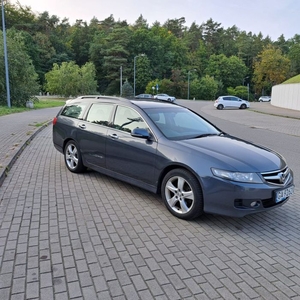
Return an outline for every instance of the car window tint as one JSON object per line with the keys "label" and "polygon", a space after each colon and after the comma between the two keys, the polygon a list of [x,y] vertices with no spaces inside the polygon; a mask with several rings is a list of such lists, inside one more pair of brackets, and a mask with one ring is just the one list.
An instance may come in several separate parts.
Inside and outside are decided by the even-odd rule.
{"label": "car window tint", "polygon": [[113,108],[114,106],[111,104],[100,104],[96,103],[92,105],[88,113],[86,121],[97,124],[102,125],[108,126]]}
{"label": "car window tint", "polygon": [[148,129],[147,125],[138,113],[134,110],[130,108],[121,106],[118,106],[115,116],[113,127],[117,129],[131,133],[133,129],[138,128],[143,128]]}
{"label": "car window tint", "polygon": [[223,100],[230,100],[232,98],[230,97],[223,97]]}
{"label": "car window tint", "polygon": [[82,119],[84,111],[86,107],[86,105],[82,104],[74,104],[70,105],[67,105],[63,110],[61,114],[61,115],[69,117],[78,119]]}

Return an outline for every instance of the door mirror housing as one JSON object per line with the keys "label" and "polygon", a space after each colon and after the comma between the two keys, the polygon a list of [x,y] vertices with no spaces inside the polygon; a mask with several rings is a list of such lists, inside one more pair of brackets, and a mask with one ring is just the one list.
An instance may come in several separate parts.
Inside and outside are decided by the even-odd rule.
{"label": "door mirror housing", "polygon": [[132,130],[131,134],[132,136],[146,139],[151,140],[152,138],[152,136],[147,129],[143,128],[136,128]]}

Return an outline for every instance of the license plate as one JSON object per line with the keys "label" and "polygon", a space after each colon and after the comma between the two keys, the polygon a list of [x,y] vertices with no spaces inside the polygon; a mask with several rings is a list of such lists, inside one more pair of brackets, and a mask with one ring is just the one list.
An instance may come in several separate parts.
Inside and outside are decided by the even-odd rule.
{"label": "license plate", "polygon": [[275,202],[278,203],[285,200],[294,193],[294,186],[292,186],[282,190],[276,191],[275,198]]}

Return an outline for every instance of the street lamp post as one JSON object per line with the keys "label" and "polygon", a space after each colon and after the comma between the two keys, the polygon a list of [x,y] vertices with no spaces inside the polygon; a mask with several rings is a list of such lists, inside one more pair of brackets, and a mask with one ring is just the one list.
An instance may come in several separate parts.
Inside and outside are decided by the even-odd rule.
{"label": "street lamp post", "polygon": [[136,83],[136,58],[141,56],[145,56],[145,54],[140,54],[134,57],[134,89],[133,87],[134,91],[134,96],[135,98]]}
{"label": "street lamp post", "polygon": [[7,51],[6,34],[5,22],[4,5],[4,1],[2,0],[2,24],[3,34],[4,52],[5,67],[6,81],[7,99],[7,104],[10,109],[11,107],[10,94],[9,77],[8,62],[7,55]]}
{"label": "street lamp post", "polygon": [[249,78],[249,76],[245,76],[247,77],[243,78],[243,87],[245,84],[245,80]]}

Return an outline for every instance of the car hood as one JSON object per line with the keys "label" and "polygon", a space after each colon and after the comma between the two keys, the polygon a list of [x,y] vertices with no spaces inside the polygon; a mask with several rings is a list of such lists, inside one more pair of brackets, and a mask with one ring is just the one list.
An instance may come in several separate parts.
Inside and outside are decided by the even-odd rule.
{"label": "car hood", "polygon": [[285,167],[286,163],[283,157],[279,154],[267,148],[260,146],[251,143],[231,136],[226,135],[224,136],[211,136],[188,140],[180,141],[184,146],[189,148],[192,152],[191,154],[196,156],[200,155],[203,156],[210,161],[211,167],[224,168],[228,170],[244,172],[267,172],[281,169]]}

